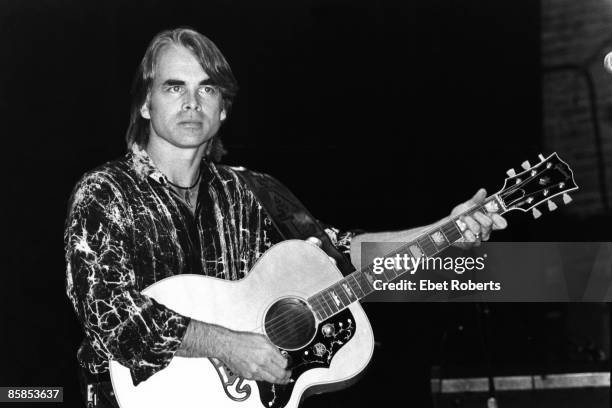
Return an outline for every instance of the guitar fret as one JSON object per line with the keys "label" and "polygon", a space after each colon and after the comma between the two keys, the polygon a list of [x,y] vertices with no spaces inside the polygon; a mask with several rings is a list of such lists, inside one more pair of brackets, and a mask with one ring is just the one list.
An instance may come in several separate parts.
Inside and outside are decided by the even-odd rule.
{"label": "guitar fret", "polygon": [[384,275],[385,274],[377,274],[373,271],[374,267],[371,263],[365,270],[361,270],[364,276],[367,280],[369,284],[373,287],[374,283],[374,281],[379,279],[382,280],[388,281]]}
{"label": "guitar fret", "polygon": [[339,283],[335,284],[333,287],[335,293],[340,299],[342,306],[343,307],[348,306],[346,305],[350,304],[349,298],[339,282]]}
{"label": "guitar fret", "polygon": [[395,266],[394,264],[394,267],[390,269],[384,268],[383,269],[383,273],[380,275],[378,276],[384,276],[387,281],[389,282],[391,281],[399,275],[400,273],[396,271]]}
{"label": "guitar fret", "polygon": [[386,278],[383,274],[375,273],[374,270],[374,265],[370,263],[363,272],[370,283],[378,277]]}
{"label": "guitar fret", "polygon": [[327,316],[331,316],[333,313],[326,300],[323,293],[319,293],[317,296],[318,299],[323,308],[324,311]]}
{"label": "guitar fret", "polygon": [[324,305],[322,304],[322,300],[320,296],[321,295],[316,295],[315,297],[318,307],[317,309],[321,316],[320,320],[324,320],[325,319],[330,315],[329,310],[329,308],[326,312],[326,309]]}
{"label": "guitar fret", "polygon": [[429,237],[437,247],[437,251],[443,250],[449,246],[449,242],[444,234],[441,229],[437,229],[428,234]]}
{"label": "guitar fret", "polygon": [[368,295],[369,294],[374,290],[372,285],[363,272],[359,271],[355,272],[354,271],[354,275],[361,288],[364,293],[364,295]]}
{"label": "guitar fret", "polygon": [[422,250],[416,241],[411,242],[413,243],[406,244],[407,248],[406,252],[410,257],[411,258],[410,271],[414,271],[414,266],[417,265],[416,268],[418,268],[418,264],[417,263],[418,259],[422,258],[424,255]]}
{"label": "guitar fret", "polygon": [[365,294],[362,290],[359,284],[355,278],[354,274],[350,274],[346,279],[353,290],[356,294],[358,298],[362,298],[366,295]]}
{"label": "guitar fret", "polygon": [[348,297],[349,301],[349,304],[353,302],[358,299],[358,296],[354,291],[349,282],[349,281],[348,277],[339,282],[342,288]]}
{"label": "guitar fret", "polygon": [[333,294],[333,290],[329,289],[327,289],[324,293],[325,298],[328,302],[328,304],[333,313],[334,314],[338,312],[341,308],[338,303],[339,302],[339,298]]}
{"label": "guitar fret", "polygon": [[311,305],[312,311],[313,309],[315,313],[318,320],[320,321],[324,320],[323,314],[322,314],[321,310],[316,307],[313,306],[315,305]]}
{"label": "guitar fret", "polygon": [[324,312],[319,304],[317,299],[317,295],[315,295],[308,299],[308,303],[310,304],[312,310],[314,310],[319,320],[323,320]]}
{"label": "guitar fret", "polygon": [[463,238],[464,237],[463,233],[467,228],[467,224],[459,218],[454,219],[454,223],[461,234],[461,238]]}
{"label": "guitar fret", "polygon": [[491,199],[484,203],[484,207],[489,214],[497,213],[500,212],[500,211],[502,207],[496,196],[492,196]]}
{"label": "guitar fret", "polygon": [[423,251],[423,252],[427,257],[431,257],[437,253],[437,249],[436,246],[428,235],[425,235],[417,239],[417,242],[420,246]]}
{"label": "guitar fret", "polygon": [[463,236],[460,231],[457,225],[454,222],[450,222],[443,225],[442,229],[445,235],[451,243],[455,242],[461,239]]}
{"label": "guitar fret", "polygon": [[488,213],[487,212],[486,209],[482,206],[477,206],[473,208],[467,213],[470,215],[474,214],[476,212],[480,212],[484,214]]}
{"label": "guitar fret", "polygon": [[414,243],[409,244],[409,248],[408,248],[413,258],[418,259],[422,257],[423,257],[423,252],[421,248],[418,244],[417,242],[412,242]]}

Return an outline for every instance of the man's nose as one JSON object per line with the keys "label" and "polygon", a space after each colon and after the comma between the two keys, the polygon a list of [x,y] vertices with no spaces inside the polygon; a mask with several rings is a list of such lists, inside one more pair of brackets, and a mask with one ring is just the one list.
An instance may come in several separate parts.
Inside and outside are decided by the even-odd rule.
{"label": "man's nose", "polygon": [[186,92],[184,97],[183,106],[183,110],[193,110],[200,111],[201,107],[200,102],[196,93],[194,92]]}

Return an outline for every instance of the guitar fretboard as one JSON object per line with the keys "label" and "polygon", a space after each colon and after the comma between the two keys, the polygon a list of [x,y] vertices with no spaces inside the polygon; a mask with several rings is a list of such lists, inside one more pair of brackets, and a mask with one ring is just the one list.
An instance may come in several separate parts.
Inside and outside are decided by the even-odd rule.
{"label": "guitar fretboard", "polygon": [[[396,269],[390,268],[383,268],[383,272],[378,274],[374,272],[375,265],[372,263],[367,266],[350,274],[331,286],[317,293],[309,298],[308,302],[320,322],[340,312],[354,302],[364,298],[374,291],[374,280],[380,280],[385,284],[410,271],[411,262],[403,268]],[[398,250],[388,254],[384,257],[406,256],[417,259],[424,257],[432,257],[439,253],[463,238],[463,233],[465,225],[460,218],[464,215],[469,215],[475,212],[503,214],[505,212],[502,202],[496,193],[484,201],[483,205],[473,207],[463,213],[452,218],[448,221],[429,230],[420,235],[413,241],[401,246]]]}

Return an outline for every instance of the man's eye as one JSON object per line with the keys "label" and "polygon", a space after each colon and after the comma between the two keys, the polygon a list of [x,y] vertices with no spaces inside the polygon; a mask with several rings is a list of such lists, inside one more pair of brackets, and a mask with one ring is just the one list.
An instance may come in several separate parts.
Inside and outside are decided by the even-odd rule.
{"label": "man's eye", "polygon": [[206,85],[208,86],[203,86],[200,91],[202,93],[210,95],[214,95],[218,92],[217,91],[216,87]]}
{"label": "man's eye", "polygon": [[176,86],[171,86],[167,88],[168,91],[172,93],[180,93],[182,90],[182,86],[178,85],[174,85]]}

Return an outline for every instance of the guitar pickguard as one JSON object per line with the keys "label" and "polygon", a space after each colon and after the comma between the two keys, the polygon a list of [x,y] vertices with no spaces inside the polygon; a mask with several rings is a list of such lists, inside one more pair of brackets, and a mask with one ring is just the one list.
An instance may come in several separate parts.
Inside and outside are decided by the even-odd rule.
{"label": "guitar pickguard", "polygon": [[283,408],[289,400],[295,383],[301,374],[313,368],[324,367],[329,367],[332,359],[339,349],[351,339],[355,333],[356,327],[355,319],[348,308],[341,312],[320,323],[316,334],[309,344],[300,349],[291,351],[280,350],[289,360],[289,367],[292,371],[291,382],[285,385],[273,384],[263,381],[257,381],[261,401],[265,407],[274,408]]}

